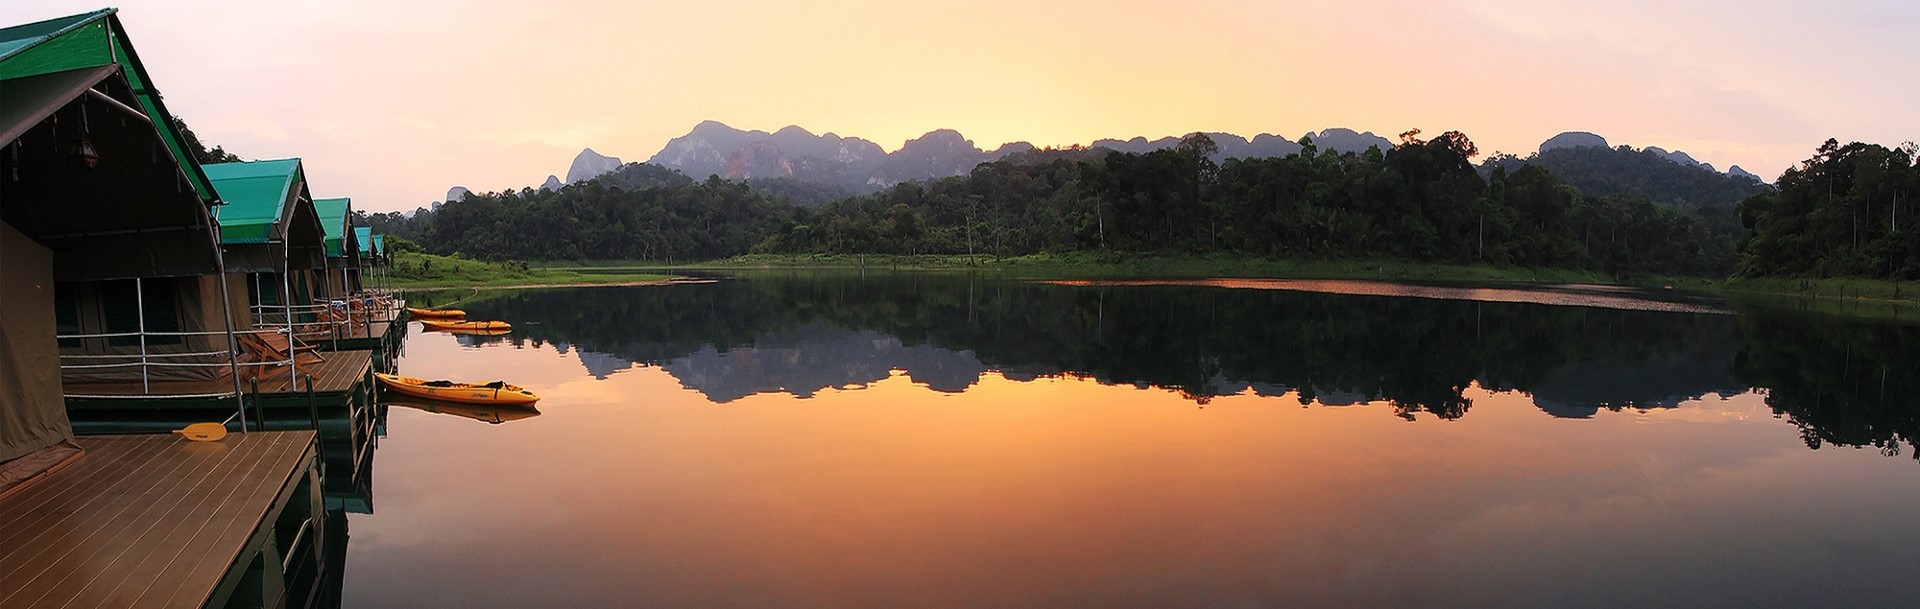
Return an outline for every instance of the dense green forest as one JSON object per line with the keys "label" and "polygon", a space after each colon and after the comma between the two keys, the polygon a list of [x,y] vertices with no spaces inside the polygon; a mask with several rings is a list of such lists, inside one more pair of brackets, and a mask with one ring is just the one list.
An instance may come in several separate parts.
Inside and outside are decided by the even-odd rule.
{"label": "dense green forest", "polygon": [[1740,273],[1747,276],[1854,277],[1901,279],[1920,279],[1920,234],[1915,233],[1913,199],[1920,190],[1920,167],[1913,164],[1917,148],[1912,142],[1896,149],[1858,142],[1843,146],[1831,139],[1818,148],[1815,155],[1782,175],[1773,188],[1753,196],[1740,204],[1740,218],[1749,235],[1741,244]]}
{"label": "dense green forest", "polygon": [[1558,149],[1524,160],[1502,155],[1474,166],[1477,149],[1467,136],[1453,131],[1427,141],[1411,130],[1391,149],[1345,154],[1319,150],[1306,138],[1301,153],[1277,158],[1209,160],[1217,148],[1204,134],[1190,135],[1174,148],[1141,154],[1092,149],[1037,150],[979,166],[966,176],[904,183],[871,195],[850,197],[806,183],[697,181],[656,165],[630,164],[601,178],[555,190],[473,194],[429,212],[367,216],[374,229],[415,240],[432,252],[485,259],[686,261],[755,253],[991,254],[1004,256],[1081,251],[1133,254],[1213,254],[1292,259],[1379,259],[1595,270],[1613,274],[1790,275],[1909,277],[1919,271],[1912,239],[1900,240],[1896,226],[1917,180],[1910,152],[1863,144],[1826,146],[1774,188],[1686,166],[1629,148]]}

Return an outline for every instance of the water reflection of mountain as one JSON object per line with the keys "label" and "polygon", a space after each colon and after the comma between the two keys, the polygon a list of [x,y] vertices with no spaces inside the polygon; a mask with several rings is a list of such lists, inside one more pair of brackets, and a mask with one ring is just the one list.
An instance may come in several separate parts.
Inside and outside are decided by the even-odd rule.
{"label": "water reflection of mountain", "polygon": [[[1464,392],[1471,385],[1524,392],[1555,417],[1589,417],[1601,410],[1664,408],[1707,395],[1730,395],[1766,386],[1772,407],[1791,414],[1811,401],[1819,411],[1794,414],[1796,422],[1832,416],[1821,400],[1892,402],[1846,416],[1851,432],[1820,427],[1808,440],[1847,444],[1907,441],[1914,427],[1909,401],[1886,398],[1913,381],[1901,378],[1872,396],[1791,373],[1837,366],[1835,373],[1864,384],[1865,369],[1911,370],[1890,365],[1916,347],[1913,328],[1883,328],[1830,337],[1827,322],[1803,316],[1766,319],[1732,316],[1177,286],[1064,286],[917,274],[876,278],[771,277],[706,285],[522,293],[467,305],[472,315],[512,320],[518,329],[509,339],[572,349],[597,378],[636,364],[659,366],[718,403],[772,390],[807,396],[823,388],[868,384],[898,370],[936,391],[962,391],[991,369],[1017,381],[1069,373],[1108,383],[1173,390],[1203,405],[1215,397],[1249,391],[1329,405],[1385,403],[1407,419],[1422,411],[1444,418],[1462,417],[1473,405]],[[1870,354],[1838,355],[1876,332],[1890,335]]]}
{"label": "water reflection of mountain", "polygon": [[788,330],[771,332],[748,348],[734,348],[723,351],[708,345],[688,355],[661,363],[661,367],[689,388],[700,391],[713,401],[722,403],[762,392],[786,392],[803,398],[830,387],[862,386],[889,377],[893,370],[902,370],[913,381],[937,391],[958,393],[973,385],[988,368],[969,352],[944,349],[926,345],[906,346],[897,338],[869,330],[854,331],[817,321]]}

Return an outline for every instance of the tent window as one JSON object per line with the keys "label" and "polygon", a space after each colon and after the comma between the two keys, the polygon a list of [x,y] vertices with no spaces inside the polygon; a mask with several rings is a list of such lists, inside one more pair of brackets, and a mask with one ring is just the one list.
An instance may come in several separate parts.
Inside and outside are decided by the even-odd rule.
{"label": "tent window", "polygon": [[[159,332],[179,332],[181,327],[178,309],[178,283],[170,279],[143,280],[138,293],[134,280],[118,280],[101,284],[102,309],[106,332],[114,334],[140,332],[140,300],[144,297],[145,319],[145,330],[150,333]],[[149,335],[145,343],[150,346],[180,344],[183,337],[175,335]],[[141,343],[138,336],[121,336],[108,339],[108,344],[114,346],[134,346]]]}
{"label": "tent window", "polygon": [[[75,295],[78,285],[69,283],[58,283],[55,288],[54,303],[57,334],[63,336],[78,335],[82,332],[79,320],[79,298]],[[83,344],[80,338],[63,338],[58,340],[58,346],[62,348],[78,348]]]}
{"label": "tent window", "polygon": [[249,277],[247,288],[249,296],[249,302],[253,305],[280,305],[282,283],[277,273],[252,273]]}

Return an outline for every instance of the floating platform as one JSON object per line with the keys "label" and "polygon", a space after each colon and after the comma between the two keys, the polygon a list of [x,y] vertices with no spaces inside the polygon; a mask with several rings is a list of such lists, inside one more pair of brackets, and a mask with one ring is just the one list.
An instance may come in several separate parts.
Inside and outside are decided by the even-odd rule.
{"label": "floating platform", "polygon": [[366,349],[377,347],[386,341],[391,328],[394,324],[387,321],[343,324],[337,328],[337,334],[330,338],[316,338],[308,342],[325,350]]}
{"label": "floating platform", "polygon": [[78,441],[87,452],[80,460],[0,498],[0,587],[0,608],[17,609],[80,607],[198,608],[235,606],[304,607],[314,598],[327,561],[323,553],[323,507],[312,432],[257,432],[231,435],[221,442],[196,443],[171,434],[83,437]]}
{"label": "floating platform", "polygon": [[[371,388],[371,373],[374,368],[374,351],[359,350],[326,352],[322,362],[300,368],[297,377],[285,366],[263,370],[255,380],[242,379],[241,391],[251,401],[257,394],[265,407],[304,405],[309,392],[324,399],[322,405],[337,404],[337,397],[346,395],[360,388]],[[136,381],[101,382],[66,382],[63,388],[70,411],[97,408],[127,409],[223,408],[233,404],[234,391],[231,379],[155,381],[146,384]]]}

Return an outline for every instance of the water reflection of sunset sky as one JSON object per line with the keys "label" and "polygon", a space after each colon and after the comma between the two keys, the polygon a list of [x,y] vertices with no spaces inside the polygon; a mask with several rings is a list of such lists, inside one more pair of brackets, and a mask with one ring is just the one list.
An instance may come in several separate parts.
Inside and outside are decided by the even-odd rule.
{"label": "water reflection of sunset sky", "polygon": [[1920,537],[1910,506],[1920,504],[1912,463],[1860,449],[1807,450],[1794,427],[1774,418],[1756,393],[1689,401],[1678,408],[1610,413],[1576,421],[1547,416],[1523,394],[1468,388],[1473,414],[1457,420],[1401,420],[1383,405],[1303,408],[1293,396],[1222,395],[1200,409],[1177,393],[1065,376],[1018,382],[990,372],[963,393],[934,393],[898,374],[860,388],[820,390],[811,400],[770,392],[716,405],[657,367],[636,368],[598,380],[555,350],[494,345],[465,350],[445,336],[412,338],[403,370],[428,377],[503,377],[541,392],[543,416],[504,426],[455,425],[419,411],[395,410],[378,456],[380,511],[353,521],[347,601],[356,606],[413,606],[423,588],[449,606],[1207,606],[1309,604],[1328,606],[1549,606],[1846,604],[1847,594],[1880,599],[1912,582],[1875,580],[1870,574],[1920,570],[1908,548]]}

